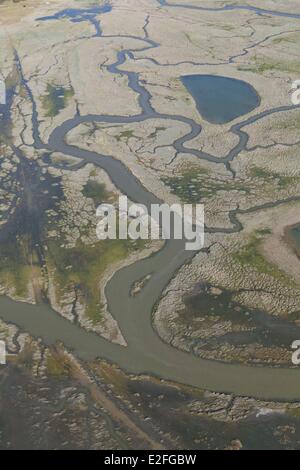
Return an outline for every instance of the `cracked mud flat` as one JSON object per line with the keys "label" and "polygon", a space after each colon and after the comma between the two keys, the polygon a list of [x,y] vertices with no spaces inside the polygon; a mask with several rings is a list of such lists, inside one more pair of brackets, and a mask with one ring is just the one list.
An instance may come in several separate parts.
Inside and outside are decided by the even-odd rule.
{"label": "cracked mud flat", "polygon": [[[111,2],[112,9],[83,17],[79,11],[76,18],[66,13],[72,2],[58,1],[47,5],[37,2],[22,2],[25,15],[20,22],[16,8],[9,1],[1,4],[3,31],[0,62],[2,76],[10,82],[9,114],[5,108],[2,120],[1,203],[1,249],[5,255],[0,275],[2,293],[15,299],[38,304],[32,307],[1,298],[1,318],[51,345],[59,338],[81,359],[93,359],[99,355],[134,373],[144,372],[218,392],[286,401],[299,399],[299,372],[291,368],[289,342],[299,329],[299,259],[283,239],[277,220],[286,221],[287,225],[296,224],[299,201],[299,178],[297,126],[300,111],[291,106],[289,91],[293,80],[299,78],[295,60],[300,33],[299,12],[296,3],[265,2],[270,11],[260,11],[257,2],[249,2],[247,7],[231,2],[182,2],[131,2]],[[121,246],[100,247],[95,240],[93,212],[97,203],[115,198],[121,192],[133,200],[148,204],[157,200],[206,203],[207,239],[205,250],[197,254],[185,253],[181,245],[171,242],[155,256],[131,264],[159,247]],[[230,77],[251,84],[261,97],[261,105],[248,115],[221,126],[208,123],[199,114],[192,98],[181,84],[180,76],[192,74],[214,74]],[[281,405],[282,423],[276,423],[272,406],[257,414],[259,419],[269,414],[278,441],[265,441],[265,446],[298,447],[297,411],[291,419],[288,405]],[[200,429],[199,446],[239,448],[242,444],[237,436],[226,442],[202,443],[201,413],[196,412]],[[203,414],[213,426],[220,426],[219,421],[205,407]],[[133,297],[131,288],[151,273],[151,277]],[[237,398],[249,412],[248,399]],[[44,305],[46,299],[61,317]],[[147,445],[160,445],[149,438]],[[152,355],[160,352],[161,361]],[[242,428],[235,432],[244,436]]]}

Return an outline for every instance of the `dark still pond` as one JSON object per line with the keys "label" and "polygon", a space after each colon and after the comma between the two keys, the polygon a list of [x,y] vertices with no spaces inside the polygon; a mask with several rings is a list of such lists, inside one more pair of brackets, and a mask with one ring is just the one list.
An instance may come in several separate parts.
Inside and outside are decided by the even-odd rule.
{"label": "dark still pond", "polygon": [[195,101],[198,110],[204,119],[214,124],[224,124],[248,113],[260,105],[260,98],[258,94],[252,86],[243,81],[226,77],[210,75],[188,75],[180,77],[182,82]]}

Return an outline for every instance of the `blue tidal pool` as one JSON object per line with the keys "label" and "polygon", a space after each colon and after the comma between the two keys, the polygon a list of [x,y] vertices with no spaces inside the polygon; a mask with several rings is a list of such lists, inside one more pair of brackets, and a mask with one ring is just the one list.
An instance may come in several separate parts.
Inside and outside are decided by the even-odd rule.
{"label": "blue tidal pool", "polygon": [[180,77],[182,82],[195,101],[198,111],[204,119],[214,124],[223,124],[231,121],[250,112],[260,104],[260,97],[253,87],[247,83],[243,81],[226,77],[211,75],[189,75]]}

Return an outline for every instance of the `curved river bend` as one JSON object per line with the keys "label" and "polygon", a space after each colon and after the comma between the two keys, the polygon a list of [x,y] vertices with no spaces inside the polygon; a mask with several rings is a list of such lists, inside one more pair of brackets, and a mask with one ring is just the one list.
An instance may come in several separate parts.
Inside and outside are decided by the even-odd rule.
{"label": "curved river bend", "polygon": [[[80,358],[86,360],[100,357],[117,364],[129,372],[137,374],[147,373],[177,382],[215,391],[267,399],[294,400],[300,397],[300,374],[298,369],[286,369],[232,365],[200,359],[190,354],[177,350],[166,344],[158,337],[152,327],[151,321],[153,307],[174,274],[195,253],[184,251],[184,241],[170,240],[160,252],[147,259],[141,260],[116,272],[106,287],[106,295],[109,302],[109,310],[117,321],[128,344],[126,348],[112,343],[67,321],[45,304],[35,306],[16,302],[2,296],[0,302],[0,317],[19,326],[36,337],[41,337],[45,344],[50,345],[60,340]],[[98,116],[78,116],[55,129],[49,140],[49,147],[56,151],[75,156],[104,168],[118,188],[132,199],[147,205],[159,202],[155,196],[147,191],[121,162],[107,156],[70,146],[65,142],[66,134],[73,128],[84,122],[104,120]],[[138,296],[130,297],[131,284],[152,272],[151,278]],[[127,121],[135,119],[122,117]],[[111,120],[106,116],[105,121]]]}

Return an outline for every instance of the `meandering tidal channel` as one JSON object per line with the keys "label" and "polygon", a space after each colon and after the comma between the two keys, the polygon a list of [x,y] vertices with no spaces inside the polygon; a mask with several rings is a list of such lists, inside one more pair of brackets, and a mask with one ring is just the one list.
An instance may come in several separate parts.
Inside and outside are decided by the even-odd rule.
{"label": "meandering tidal channel", "polygon": [[[106,295],[110,311],[118,323],[128,345],[126,348],[108,341],[96,334],[89,332],[66,320],[45,304],[33,305],[16,302],[6,297],[0,297],[0,317],[7,322],[15,324],[35,337],[40,337],[46,345],[51,345],[60,340],[82,360],[91,360],[98,357],[111,361],[130,373],[139,374],[144,373],[181,383],[213,391],[267,399],[295,400],[300,398],[300,371],[296,369],[282,368],[256,367],[228,364],[201,359],[191,354],[180,351],[163,342],[152,328],[152,312],[164,289],[179,268],[192,257],[195,253],[185,251],[185,241],[169,240],[161,250],[149,258],[141,260],[116,272],[106,286]],[[83,116],[77,115],[52,131],[47,145],[40,140],[36,107],[30,87],[23,75],[21,64],[17,61],[20,74],[25,88],[32,103],[33,112],[32,117],[35,148],[46,149],[77,157],[86,162],[91,162],[107,171],[115,185],[132,200],[147,205],[160,202],[153,194],[147,191],[124,164],[114,158],[68,145],[66,141],[67,133],[82,123],[93,122],[126,124],[145,121],[149,119],[170,119],[188,124],[191,129],[189,133],[174,142],[174,147],[178,152],[191,153],[200,158],[226,165],[230,170],[230,163],[248,143],[248,136],[242,128],[268,115],[289,110],[293,106],[287,106],[260,113],[232,126],[231,131],[239,137],[239,143],[222,159],[195,149],[185,149],[184,144],[200,134],[201,126],[191,119],[185,117],[156,113],[151,104],[151,94],[139,83],[139,74],[118,69],[135,52],[131,49],[118,52],[117,61],[107,69],[112,73],[126,75],[128,79],[128,86],[138,94],[141,113],[134,116],[107,116],[93,115]],[[242,226],[237,217],[239,209],[228,214],[232,224],[232,228],[206,229],[210,232],[233,233],[241,230]],[[132,284],[150,273],[153,275],[137,297],[129,296]],[[159,46],[147,36],[146,22],[144,38],[136,38],[147,45],[139,51]],[[266,206],[273,207],[286,201],[277,201]],[[188,5],[173,4],[172,7],[188,8]],[[250,9],[250,7],[233,7],[229,9]],[[248,212],[259,210],[265,206],[253,208]],[[161,6],[168,4],[161,0]],[[300,14],[292,16],[300,19]],[[224,11],[225,7],[215,11]]]}

